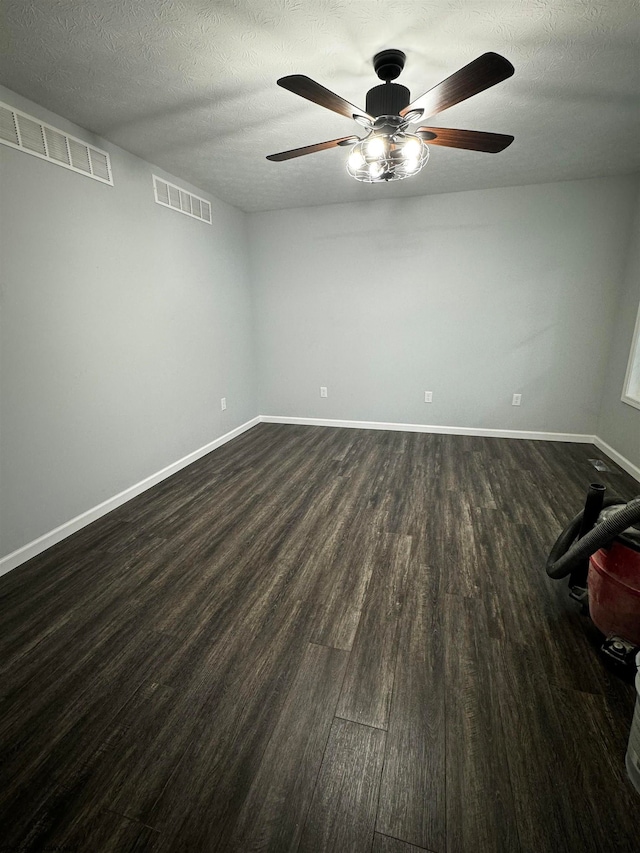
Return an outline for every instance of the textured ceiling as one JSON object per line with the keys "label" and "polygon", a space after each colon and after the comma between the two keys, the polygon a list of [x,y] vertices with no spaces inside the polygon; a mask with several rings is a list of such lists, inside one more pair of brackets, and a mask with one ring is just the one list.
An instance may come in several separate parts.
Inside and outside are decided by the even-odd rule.
{"label": "textured ceiling", "polygon": [[[637,1],[543,0],[311,0],[33,0],[3,0],[0,9],[0,81],[9,88],[230,203],[248,211],[456,191],[625,173],[640,171],[640,16]],[[407,64],[399,82],[409,87],[414,98],[485,51],[501,52],[516,68],[514,77],[438,115],[430,124],[515,134],[515,143],[498,155],[432,147],[429,165],[416,177],[395,184],[361,185],[346,174],[346,151],[339,148],[281,163],[266,162],[267,154],[362,131],[357,124],[277,87],[278,76],[303,73],[362,107],[367,89],[379,83],[371,64],[373,54],[389,46],[407,53]]]}

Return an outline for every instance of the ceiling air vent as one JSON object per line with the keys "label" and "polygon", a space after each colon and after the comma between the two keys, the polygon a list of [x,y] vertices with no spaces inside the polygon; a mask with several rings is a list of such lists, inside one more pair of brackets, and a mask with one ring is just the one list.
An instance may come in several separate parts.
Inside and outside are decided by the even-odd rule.
{"label": "ceiling air vent", "polygon": [[155,198],[157,203],[205,222],[212,224],[210,203],[206,200],[196,196],[159,177],[153,175]]}
{"label": "ceiling air vent", "polygon": [[109,154],[88,144],[3,103],[0,103],[0,143],[4,144],[49,161],[107,184],[113,185]]}

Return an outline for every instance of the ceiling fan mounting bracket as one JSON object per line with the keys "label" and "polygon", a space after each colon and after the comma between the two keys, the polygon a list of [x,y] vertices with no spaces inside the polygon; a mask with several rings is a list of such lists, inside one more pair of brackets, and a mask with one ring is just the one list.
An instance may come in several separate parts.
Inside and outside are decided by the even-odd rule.
{"label": "ceiling fan mounting bracket", "polygon": [[376,54],[373,59],[374,68],[378,77],[387,83],[397,78],[403,70],[407,56],[402,51],[395,49],[386,49]]}

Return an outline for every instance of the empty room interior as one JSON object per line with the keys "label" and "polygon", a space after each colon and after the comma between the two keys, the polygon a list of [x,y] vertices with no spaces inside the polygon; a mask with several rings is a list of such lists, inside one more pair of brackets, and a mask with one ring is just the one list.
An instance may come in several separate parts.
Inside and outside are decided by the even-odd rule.
{"label": "empty room interior", "polygon": [[393,0],[160,0],[3,0],[0,20],[0,850],[13,851],[235,853],[636,853],[640,848],[640,646],[640,19],[636,2]]}

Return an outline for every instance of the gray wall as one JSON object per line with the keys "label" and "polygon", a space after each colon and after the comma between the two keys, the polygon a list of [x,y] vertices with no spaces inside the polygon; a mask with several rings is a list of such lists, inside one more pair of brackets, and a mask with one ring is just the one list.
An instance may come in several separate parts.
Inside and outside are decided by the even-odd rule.
{"label": "gray wall", "polygon": [[620,401],[630,352],[634,328],[640,304],[640,194],[639,192],[629,247],[626,255],[627,261],[622,290],[612,337],[604,384],[598,431],[598,435],[611,446],[638,467],[640,467],[640,410]]}
{"label": "gray wall", "polygon": [[[258,337],[259,407],[262,414],[582,433],[596,432],[606,362],[620,288],[637,188],[636,179],[610,178],[411,198],[393,201],[308,208],[250,215],[252,271]],[[523,394],[521,408],[510,406],[513,391]],[[433,390],[434,403],[424,404],[424,390]],[[319,398],[319,385],[328,386],[328,399]]]}
{"label": "gray wall", "polygon": [[[252,373],[253,355],[245,214],[212,198],[213,227],[157,205],[152,192],[152,166],[0,87],[0,99],[109,151],[116,185],[112,188],[24,153],[0,146],[0,172],[2,203],[0,262],[1,299],[0,556],[7,554],[217,438],[257,414]],[[227,397],[228,411],[220,412],[221,396]]]}
{"label": "gray wall", "polygon": [[[246,215],[212,198],[213,227],[155,205],[152,192],[152,166],[0,87],[0,99],[110,151],[115,180],[113,188],[0,145],[0,403],[0,558],[262,413],[279,415],[600,434],[620,452],[639,463],[638,412],[619,401],[640,287],[640,222],[631,230],[638,183],[625,177]],[[524,394],[521,408],[510,406],[512,392]],[[433,390],[434,403],[423,403],[423,390]],[[319,398],[319,385],[328,385],[329,398]],[[220,396],[227,397],[228,411],[220,412]]]}

